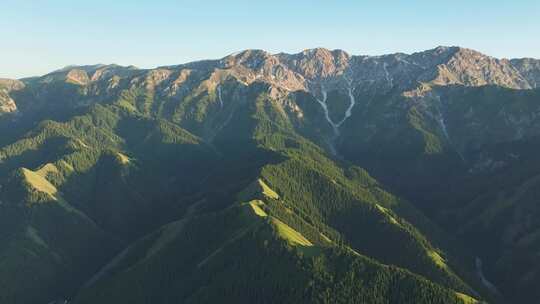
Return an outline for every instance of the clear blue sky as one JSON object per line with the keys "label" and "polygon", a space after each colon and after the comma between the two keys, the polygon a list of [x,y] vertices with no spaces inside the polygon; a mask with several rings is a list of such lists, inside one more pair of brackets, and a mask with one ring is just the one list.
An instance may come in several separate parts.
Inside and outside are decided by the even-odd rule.
{"label": "clear blue sky", "polygon": [[198,59],[219,58],[236,51],[249,48],[264,49],[271,52],[295,52],[314,47],[339,48],[353,54],[374,55],[395,52],[412,52],[432,48],[439,45],[457,45],[472,48],[496,57],[540,57],[540,0],[534,0],[430,0],[382,0],[372,1],[350,0],[283,0],[264,1],[224,0],[220,1],[116,0],[69,1],[65,0],[2,0],[0,4],[0,26],[2,30],[0,50],[0,77],[17,78],[43,74],[66,65],[77,64],[114,63],[148,68],[163,65],[182,63]]}

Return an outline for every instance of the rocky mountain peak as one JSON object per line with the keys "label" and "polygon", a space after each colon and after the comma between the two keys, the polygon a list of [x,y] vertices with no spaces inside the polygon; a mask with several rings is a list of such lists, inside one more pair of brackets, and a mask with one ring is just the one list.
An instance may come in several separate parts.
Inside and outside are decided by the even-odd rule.
{"label": "rocky mountain peak", "polygon": [[85,71],[81,69],[72,69],[67,73],[66,78],[65,77],[66,81],[67,82],[80,85],[85,85],[89,83],[90,79],[86,71]]}
{"label": "rocky mountain peak", "polygon": [[508,60],[491,57],[474,50],[458,47],[438,47],[433,52],[440,57],[450,56],[442,63],[436,66],[435,76],[430,82],[436,85],[459,85],[472,86],[495,85],[509,88],[522,89],[527,89],[531,87],[527,81],[511,64]]}
{"label": "rocky mountain peak", "polygon": [[18,90],[23,89],[25,85],[24,84],[22,81],[14,79],[10,79],[0,78],[0,89],[5,89],[8,91]]}
{"label": "rocky mountain peak", "polygon": [[[510,60],[494,58],[470,49],[453,46],[439,46],[432,49],[411,54],[398,53],[378,56],[353,56],[342,50],[331,50],[323,48],[308,49],[294,54],[281,53],[272,54],[263,50],[251,49],[232,54],[218,60],[206,60],[146,70],[116,65],[103,65],[69,66],[41,77],[23,80],[28,84],[32,82],[43,84],[54,82],[63,82],[88,87],[89,94],[113,93],[119,89],[124,89],[123,83],[149,90],[157,90],[159,94],[170,96],[176,95],[180,92],[191,92],[195,86],[200,91],[214,91],[226,81],[233,79],[245,85],[257,82],[263,82],[280,94],[272,94],[276,97],[296,91],[305,91],[320,99],[327,93],[339,91],[350,100],[353,95],[365,94],[369,96],[391,92],[416,94],[420,92],[424,95],[434,86],[461,86],[474,87],[490,85],[516,89],[525,89],[536,88],[540,82],[540,60],[530,59],[518,59]],[[21,81],[0,80],[0,87],[4,88],[4,109],[15,109],[8,91],[24,85]]]}
{"label": "rocky mountain peak", "polygon": [[313,81],[318,81],[333,77],[344,72],[349,66],[350,55],[341,50],[335,50],[331,51],[323,48],[316,48],[314,49],[309,49],[297,54],[278,54],[279,57],[286,65],[297,73],[301,74],[304,78]]}
{"label": "rocky mountain peak", "polygon": [[126,67],[114,64],[108,65],[98,64],[96,65],[74,66],[68,66],[59,70],[54,71],[39,78],[38,82],[44,83],[59,82],[66,82],[78,85],[87,85],[93,82],[111,78],[113,76],[125,77],[133,74],[133,72],[139,70],[133,66]]}
{"label": "rocky mountain peak", "polygon": [[94,82],[109,78],[116,75],[116,76],[123,77],[130,75],[134,72],[140,70],[136,67],[131,65],[126,67],[114,64],[108,65],[102,65],[95,69],[86,72],[91,76],[91,82]]}
{"label": "rocky mountain peak", "polygon": [[272,55],[263,50],[252,49],[248,50],[245,50],[238,53],[231,54],[223,59],[222,60],[224,67],[229,68],[236,65],[241,65],[254,70],[261,68],[265,61],[271,57]]}

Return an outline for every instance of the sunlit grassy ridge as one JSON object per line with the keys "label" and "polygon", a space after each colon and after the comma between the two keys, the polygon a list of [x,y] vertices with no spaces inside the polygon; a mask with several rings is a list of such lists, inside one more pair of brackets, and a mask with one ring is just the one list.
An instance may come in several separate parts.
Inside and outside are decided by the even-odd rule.
{"label": "sunlit grassy ridge", "polygon": [[53,164],[51,163],[47,163],[39,168],[36,172],[38,174],[44,178],[47,178],[47,175],[50,174],[59,173],[59,171],[57,167]]}
{"label": "sunlit grassy ridge", "polygon": [[39,174],[35,172],[25,168],[23,168],[22,171],[26,182],[33,188],[38,191],[45,193],[49,195],[54,199],[57,192],[56,187],[49,182],[46,178]]}
{"label": "sunlit grassy ridge", "polygon": [[387,208],[383,207],[378,204],[376,204],[377,209],[378,209],[386,215],[388,216],[388,218],[392,224],[399,225],[400,225],[398,221],[392,216]]}
{"label": "sunlit grassy ridge", "polygon": [[265,204],[263,202],[258,200],[254,200],[254,201],[249,202],[249,204],[253,210],[253,212],[257,215],[261,217],[266,217],[267,215],[267,213],[260,207]]}
{"label": "sunlit grassy ridge", "polygon": [[290,244],[294,246],[314,246],[311,242],[298,232],[276,218],[272,218],[271,221],[273,225],[277,228],[278,235],[284,239]]}
{"label": "sunlit grassy ridge", "polygon": [[116,154],[117,158],[122,165],[125,165],[130,163],[130,158],[124,154],[119,152]]}
{"label": "sunlit grassy ridge", "polygon": [[262,193],[267,197],[273,199],[279,199],[279,195],[267,185],[265,184],[263,180],[259,179],[257,180],[262,189]]}
{"label": "sunlit grassy ridge", "polygon": [[267,198],[277,200],[279,199],[279,195],[273,190],[260,178],[259,178],[253,182],[245,189],[238,195],[241,200],[248,200],[255,197],[262,198]]}
{"label": "sunlit grassy ridge", "polygon": [[474,298],[465,294],[464,294],[457,292],[456,294],[460,300],[461,299],[463,302],[463,304],[474,304],[479,303],[478,300],[477,300]]}
{"label": "sunlit grassy ridge", "polygon": [[448,267],[445,261],[440,255],[440,254],[433,250],[428,251],[428,253],[429,257],[440,267],[442,268],[446,268]]}

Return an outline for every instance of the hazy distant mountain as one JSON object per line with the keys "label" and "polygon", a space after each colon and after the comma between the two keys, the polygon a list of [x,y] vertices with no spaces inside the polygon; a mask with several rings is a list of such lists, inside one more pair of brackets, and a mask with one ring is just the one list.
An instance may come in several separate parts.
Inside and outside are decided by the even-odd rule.
{"label": "hazy distant mountain", "polygon": [[77,303],[471,303],[486,301],[493,303],[534,302],[540,295],[535,285],[540,281],[540,211],[537,192],[540,185],[540,61],[532,59],[497,59],[460,47],[439,47],[422,53],[375,56],[352,56],[341,50],[312,49],[296,54],[272,54],[259,50],[247,50],[221,58],[147,70],[115,65],[70,66],[40,77],[17,80],[0,80],[0,228],[0,303],[46,303],[62,298]]}

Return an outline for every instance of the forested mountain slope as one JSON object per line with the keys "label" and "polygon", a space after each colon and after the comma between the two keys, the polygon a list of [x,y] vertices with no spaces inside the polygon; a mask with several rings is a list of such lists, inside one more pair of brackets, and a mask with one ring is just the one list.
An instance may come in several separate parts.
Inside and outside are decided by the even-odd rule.
{"label": "forested mountain slope", "polygon": [[442,47],[409,55],[353,56],[338,50],[313,49],[297,54],[272,54],[252,49],[222,58],[148,70],[112,65],[69,67],[41,77],[0,81],[0,259],[1,303],[43,303],[66,298],[76,303],[209,303],[219,301],[258,303],[461,303],[530,301],[538,296],[533,286],[539,280],[538,237],[539,218],[537,203],[540,98],[536,78],[538,65],[532,60],[501,60],[459,47]]}

